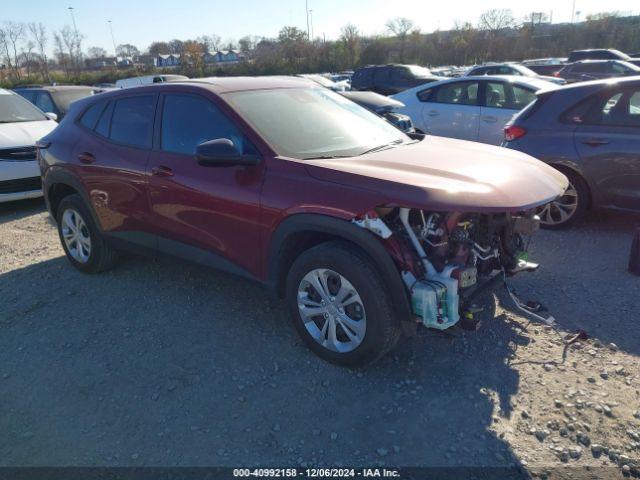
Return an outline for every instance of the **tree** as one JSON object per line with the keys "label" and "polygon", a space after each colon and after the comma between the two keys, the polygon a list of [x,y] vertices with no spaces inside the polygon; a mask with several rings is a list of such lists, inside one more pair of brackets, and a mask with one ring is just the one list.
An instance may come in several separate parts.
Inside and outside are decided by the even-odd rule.
{"label": "tree", "polygon": [[341,28],[341,33],[340,38],[344,44],[347,50],[349,59],[349,64],[352,68],[357,62],[358,57],[360,42],[360,36],[358,28],[354,24],[349,23]]}
{"label": "tree", "polygon": [[221,49],[221,36],[214,34],[210,35],[206,35],[198,38],[197,40],[201,42],[205,47],[206,51],[214,53]]}
{"label": "tree", "polygon": [[479,21],[478,28],[481,30],[487,30],[493,35],[502,30],[513,27],[515,24],[515,20],[512,11],[508,9],[491,9],[481,14]]}
{"label": "tree", "polygon": [[400,61],[404,63],[404,57],[407,38],[408,33],[414,28],[414,22],[407,18],[403,17],[399,17],[388,21],[386,24],[387,29],[395,35],[399,39],[400,43]]}
{"label": "tree", "polygon": [[153,56],[164,55],[170,53],[170,48],[167,42],[161,42],[155,41],[157,42],[152,42],[148,49],[148,53]]}
{"label": "tree", "polygon": [[48,39],[45,26],[41,23],[37,24],[33,22],[28,24],[28,29],[31,36],[34,41],[39,52],[40,67],[43,78],[49,80],[48,63],[46,50]]}
{"label": "tree", "polygon": [[0,31],[0,44],[6,57],[9,68],[13,66],[14,74],[17,79],[21,78],[19,65],[18,52],[18,44],[24,39],[24,24],[10,21],[6,21],[3,28]]}
{"label": "tree", "polygon": [[140,53],[137,47],[133,45],[129,44],[121,44],[116,47],[116,55],[122,57],[136,57],[140,55]]}
{"label": "tree", "polygon": [[95,47],[89,47],[87,50],[87,57],[91,59],[103,58],[107,56],[107,51],[103,48],[93,46]]}
{"label": "tree", "polygon": [[174,39],[168,42],[169,49],[169,53],[177,55],[182,55],[183,51],[183,46],[184,46],[182,41],[178,39]]}
{"label": "tree", "polygon": [[238,42],[238,46],[241,52],[246,54],[254,50],[256,46],[261,39],[258,36],[248,35],[241,38]]}

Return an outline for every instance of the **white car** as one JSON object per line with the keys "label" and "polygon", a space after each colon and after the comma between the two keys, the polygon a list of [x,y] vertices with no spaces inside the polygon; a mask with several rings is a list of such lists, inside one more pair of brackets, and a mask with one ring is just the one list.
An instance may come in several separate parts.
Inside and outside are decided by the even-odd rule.
{"label": "white car", "polygon": [[468,140],[495,145],[500,145],[503,139],[503,127],[516,114],[536,98],[536,91],[556,88],[555,84],[535,78],[496,75],[492,76],[460,77],[431,83],[403,91],[390,97],[406,105],[396,111],[410,116],[415,128],[432,135]]}
{"label": "white car", "polygon": [[158,75],[152,75],[132,77],[117,80],[115,84],[116,88],[127,88],[137,86],[148,85],[173,81],[181,81],[190,79],[186,76],[173,74],[162,74]]}
{"label": "white car", "polygon": [[36,149],[35,145],[38,140],[52,131],[57,125],[54,114],[46,114],[19,95],[8,90],[0,89],[0,202],[17,200],[42,196],[40,171],[36,159]]}

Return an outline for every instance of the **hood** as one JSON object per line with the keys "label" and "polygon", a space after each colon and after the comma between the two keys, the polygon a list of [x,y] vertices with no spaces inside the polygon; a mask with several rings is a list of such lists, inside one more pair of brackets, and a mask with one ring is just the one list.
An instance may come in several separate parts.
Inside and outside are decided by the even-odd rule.
{"label": "hood", "polygon": [[57,125],[56,121],[48,120],[41,121],[20,122],[0,124],[0,149],[29,146],[33,146],[38,140],[52,131]]}
{"label": "hood", "polygon": [[438,210],[489,212],[526,210],[549,202],[564,193],[569,181],[564,175],[546,164],[518,151],[472,142],[432,136],[428,136],[423,141],[355,157],[304,161],[310,175],[320,179],[358,188],[365,188],[379,192],[388,205]]}
{"label": "hood", "polygon": [[374,92],[368,91],[347,91],[340,94],[363,107],[375,112],[386,112],[406,106],[401,102],[392,98],[384,96]]}

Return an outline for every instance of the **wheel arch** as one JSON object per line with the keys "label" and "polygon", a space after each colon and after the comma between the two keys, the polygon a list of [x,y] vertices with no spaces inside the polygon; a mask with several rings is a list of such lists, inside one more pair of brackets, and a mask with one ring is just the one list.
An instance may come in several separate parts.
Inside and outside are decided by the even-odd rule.
{"label": "wheel arch", "polygon": [[54,220],[57,221],[57,210],[60,203],[67,195],[77,194],[81,196],[96,225],[100,228],[100,224],[98,221],[89,198],[81,182],[75,175],[63,170],[50,171],[46,173],[43,185],[43,192],[47,208]]}
{"label": "wheel arch", "polygon": [[589,182],[586,177],[583,173],[580,168],[572,164],[569,164],[565,162],[549,162],[549,165],[564,174],[570,174],[576,176],[581,179],[585,186],[587,191],[588,196],[587,201],[587,209],[591,209],[594,203],[594,199],[593,190]]}
{"label": "wheel arch", "polygon": [[354,245],[365,253],[371,259],[374,266],[389,289],[393,300],[393,307],[399,319],[408,320],[412,317],[408,295],[397,267],[389,253],[378,239],[370,232],[350,222],[330,216],[318,214],[295,214],[285,220],[278,226],[273,235],[268,250],[267,273],[267,281],[279,297],[283,297],[287,275],[292,264],[299,255],[310,248],[325,242],[335,240],[342,240]]}

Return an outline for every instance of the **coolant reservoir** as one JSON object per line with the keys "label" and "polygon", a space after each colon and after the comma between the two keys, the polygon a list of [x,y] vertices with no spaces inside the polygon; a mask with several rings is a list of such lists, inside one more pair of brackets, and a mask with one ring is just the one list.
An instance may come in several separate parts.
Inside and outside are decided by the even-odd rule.
{"label": "coolant reservoir", "polygon": [[442,330],[450,327],[456,324],[459,319],[458,307],[459,303],[458,288],[458,283],[456,279],[448,277],[433,276],[416,282],[411,291],[413,313],[421,317],[424,325],[428,327]]}

